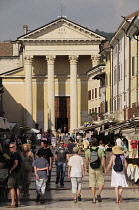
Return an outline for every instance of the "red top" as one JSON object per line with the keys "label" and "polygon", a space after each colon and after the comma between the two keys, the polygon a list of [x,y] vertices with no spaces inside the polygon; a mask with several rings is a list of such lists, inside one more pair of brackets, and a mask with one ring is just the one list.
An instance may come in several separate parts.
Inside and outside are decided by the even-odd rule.
{"label": "red top", "polygon": [[136,140],[131,140],[131,148],[137,148],[138,141]]}

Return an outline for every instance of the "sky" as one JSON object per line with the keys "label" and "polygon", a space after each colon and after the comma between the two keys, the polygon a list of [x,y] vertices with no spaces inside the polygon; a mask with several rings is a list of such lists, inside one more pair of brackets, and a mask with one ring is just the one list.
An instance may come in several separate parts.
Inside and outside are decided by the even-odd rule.
{"label": "sky", "polygon": [[[138,10],[139,10],[139,0],[0,0],[0,41],[11,40],[17,40],[15,39],[23,34],[23,24],[27,24],[30,31],[34,30],[52,21],[56,20],[59,16],[63,15],[67,17],[67,19],[82,26],[94,31],[98,28],[100,31],[111,32],[115,32],[118,27],[123,19],[121,16],[126,16]],[[61,5],[65,8],[61,11]]]}

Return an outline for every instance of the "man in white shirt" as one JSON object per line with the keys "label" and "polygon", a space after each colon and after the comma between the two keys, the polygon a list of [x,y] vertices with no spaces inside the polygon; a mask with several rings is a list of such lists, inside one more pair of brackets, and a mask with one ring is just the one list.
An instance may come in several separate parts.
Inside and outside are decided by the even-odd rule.
{"label": "man in white shirt", "polygon": [[76,203],[78,198],[78,201],[81,201],[81,191],[82,177],[84,177],[84,172],[85,174],[84,169],[83,159],[82,157],[78,155],[79,148],[78,147],[74,147],[73,149],[74,155],[71,157],[70,158],[68,164],[68,178],[71,178],[72,188],[72,193],[74,196],[74,202]]}
{"label": "man in white shirt", "polygon": [[39,132],[36,137],[39,144],[41,142],[42,138],[42,136],[40,132]]}

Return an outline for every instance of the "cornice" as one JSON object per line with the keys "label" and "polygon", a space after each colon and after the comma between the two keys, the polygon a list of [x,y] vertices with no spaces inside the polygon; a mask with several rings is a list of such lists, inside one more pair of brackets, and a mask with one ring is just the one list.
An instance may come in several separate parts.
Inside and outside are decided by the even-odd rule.
{"label": "cornice", "polygon": [[87,74],[89,76],[93,76],[93,77],[103,73],[105,73],[105,66],[104,65],[102,66],[96,66],[98,67],[91,69],[93,70],[88,71]]}
{"label": "cornice", "polygon": [[87,45],[91,44],[89,45],[95,44],[97,45],[101,43],[101,40],[97,40],[96,38],[96,40],[86,39],[74,39],[76,40],[72,39],[56,39],[58,40],[54,39],[48,39],[50,40],[42,39],[23,39],[22,42],[27,45],[59,45],[57,44],[63,45],[68,44],[73,45],[71,44],[76,45],[74,44],[79,45]]}
{"label": "cornice", "polygon": [[[7,75],[5,75],[0,76],[4,79],[25,79],[25,75],[12,75],[14,76],[10,75],[5,76]],[[61,78],[63,79],[64,78],[70,79],[70,75],[58,74],[60,75],[54,75],[54,79]],[[32,75],[32,79],[38,79],[36,78],[41,79],[48,79],[48,76],[42,75]],[[87,75],[83,74],[79,75],[78,73],[77,76],[78,79],[83,78],[87,78]]]}

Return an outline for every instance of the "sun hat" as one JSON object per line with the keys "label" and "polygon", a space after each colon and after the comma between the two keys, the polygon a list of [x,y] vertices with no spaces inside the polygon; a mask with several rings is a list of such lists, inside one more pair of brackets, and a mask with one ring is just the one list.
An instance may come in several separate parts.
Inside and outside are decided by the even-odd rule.
{"label": "sun hat", "polygon": [[78,153],[79,149],[78,147],[74,147],[73,150],[74,153]]}
{"label": "sun hat", "polygon": [[117,145],[113,147],[112,150],[113,154],[123,154],[123,151],[121,147]]}

